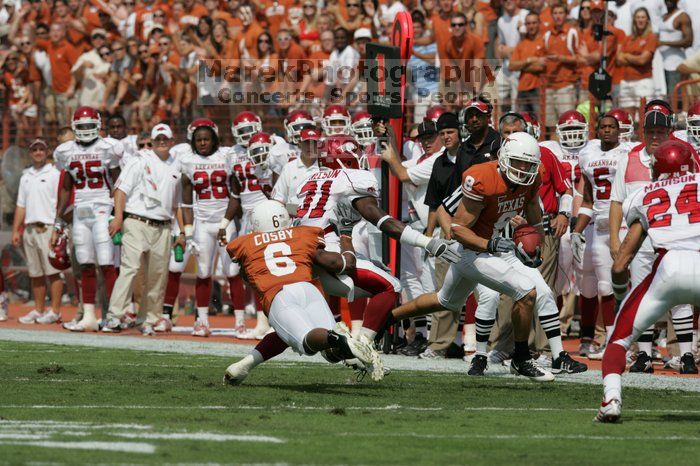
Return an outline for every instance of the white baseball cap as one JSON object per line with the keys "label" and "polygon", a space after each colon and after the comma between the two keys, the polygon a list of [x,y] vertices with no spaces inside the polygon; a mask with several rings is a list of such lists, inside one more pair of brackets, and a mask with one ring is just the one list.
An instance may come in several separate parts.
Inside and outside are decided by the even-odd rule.
{"label": "white baseball cap", "polygon": [[372,33],[370,29],[366,28],[358,28],[354,33],[354,40],[364,39],[368,39],[371,40],[372,38]]}
{"label": "white baseball cap", "polygon": [[164,136],[168,139],[173,139],[173,134],[171,128],[167,124],[161,123],[153,127],[151,133],[151,139],[155,140],[159,136]]}

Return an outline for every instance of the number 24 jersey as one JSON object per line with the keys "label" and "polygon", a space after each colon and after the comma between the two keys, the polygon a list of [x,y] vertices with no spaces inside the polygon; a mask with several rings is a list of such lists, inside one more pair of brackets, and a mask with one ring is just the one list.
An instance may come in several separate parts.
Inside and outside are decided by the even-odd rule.
{"label": "number 24 jersey", "polygon": [[272,302],[279,291],[286,285],[302,282],[311,282],[313,278],[312,268],[317,248],[326,246],[323,237],[323,230],[315,227],[299,226],[277,231],[262,233],[252,233],[237,238],[228,244],[226,249],[232,260],[239,263],[244,270],[249,282],[261,298],[264,311],[268,313]]}
{"label": "number 24 jersey", "polygon": [[696,251],[700,250],[700,202],[698,195],[700,180],[700,174],[689,174],[684,176],[653,182],[648,184],[626,199],[622,206],[628,226],[635,221],[639,221],[649,236],[654,249],[681,250],[689,250]]}

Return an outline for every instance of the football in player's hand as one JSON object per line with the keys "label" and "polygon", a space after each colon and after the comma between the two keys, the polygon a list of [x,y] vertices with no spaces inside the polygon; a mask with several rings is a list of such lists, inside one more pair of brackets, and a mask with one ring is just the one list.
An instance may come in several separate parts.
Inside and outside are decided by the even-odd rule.
{"label": "football in player's hand", "polygon": [[541,235],[535,227],[525,224],[515,228],[513,235],[513,240],[517,249],[522,245],[522,250],[531,257],[538,253],[538,249],[541,245]]}

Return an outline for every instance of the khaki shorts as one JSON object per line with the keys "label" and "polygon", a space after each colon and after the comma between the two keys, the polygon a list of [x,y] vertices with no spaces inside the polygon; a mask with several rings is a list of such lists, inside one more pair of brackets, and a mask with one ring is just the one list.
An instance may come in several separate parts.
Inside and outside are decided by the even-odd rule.
{"label": "khaki shorts", "polygon": [[554,127],[558,121],[559,115],[568,110],[575,110],[577,104],[576,89],[572,84],[559,89],[546,89],[546,127]]}
{"label": "khaki shorts", "polygon": [[24,233],[23,238],[24,251],[27,259],[28,273],[31,278],[37,277],[48,276],[60,273],[60,271],[51,266],[48,259],[48,255],[50,250],[49,245],[52,233],[52,227],[47,225],[43,227],[27,226]]}

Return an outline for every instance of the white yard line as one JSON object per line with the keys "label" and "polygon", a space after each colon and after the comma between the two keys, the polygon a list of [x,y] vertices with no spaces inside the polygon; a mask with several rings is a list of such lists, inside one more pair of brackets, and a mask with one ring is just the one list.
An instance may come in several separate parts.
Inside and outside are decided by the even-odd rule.
{"label": "white yard line", "polygon": [[285,443],[285,440],[274,437],[255,435],[242,435],[224,434],[213,432],[195,432],[189,433],[185,432],[165,433],[128,433],[113,433],[109,435],[120,437],[129,438],[135,438],[161,440],[191,440],[221,442],[233,441],[252,442],[275,443]]}
{"label": "white yard line", "polygon": [[[382,433],[381,437],[406,437],[430,439],[456,439],[511,440],[516,439],[539,440],[581,440],[606,441],[700,441],[700,436],[641,436],[607,435],[594,435],[576,434],[568,435],[546,434],[477,434],[453,435],[427,434],[423,434],[412,432],[405,433]],[[375,437],[378,435],[367,433],[339,433],[335,436],[352,437]]]}
{"label": "white yard line", "polygon": [[[45,331],[0,328],[0,340],[22,342],[118,349],[166,353],[189,354],[237,358],[248,355],[253,345],[200,341],[167,340],[156,337],[148,338],[128,336],[110,337],[94,334],[81,334]],[[452,359],[426,360],[393,355],[383,355],[385,366],[395,370],[409,370],[423,372],[438,372],[465,375],[465,381],[470,381],[466,376],[468,365],[464,361]],[[623,374],[623,386],[647,389],[672,389],[690,392],[700,392],[700,379],[644,374]],[[557,376],[557,382],[601,385],[601,372],[591,370],[581,374]],[[326,363],[321,356],[303,357],[288,351],[273,359],[274,364],[287,363]],[[491,376],[514,380],[507,367],[491,365],[486,373]]]}
{"label": "white yard line", "polygon": [[156,448],[154,445],[141,442],[100,442],[96,441],[74,442],[48,441],[34,441],[20,442],[0,441],[0,445],[8,445],[32,447],[41,447],[59,449],[97,450],[118,452],[151,454],[155,452]]}
{"label": "white yard line", "polygon": [[[137,410],[145,410],[149,409],[173,411],[177,410],[190,411],[217,411],[221,410],[242,411],[292,411],[296,410],[309,411],[328,411],[336,409],[363,411],[392,411],[403,412],[407,411],[430,412],[440,411],[459,412],[476,412],[491,411],[514,412],[596,412],[598,408],[555,408],[541,407],[537,408],[492,406],[476,407],[460,407],[456,406],[447,408],[437,407],[421,407],[396,405],[380,406],[319,406],[289,405],[263,406],[239,405],[222,406],[216,405],[189,405],[185,406],[163,405],[19,405],[0,405],[0,409],[17,409],[38,410],[55,409],[59,410],[66,409],[74,410],[89,409],[105,410],[114,409]],[[624,409],[629,413],[666,414],[700,414],[700,410],[676,409]],[[135,437],[141,437],[141,433],[132,435]],[[23,423],[20,427],[27,427]],[[142,425],[142,429],[147,427]]]}

